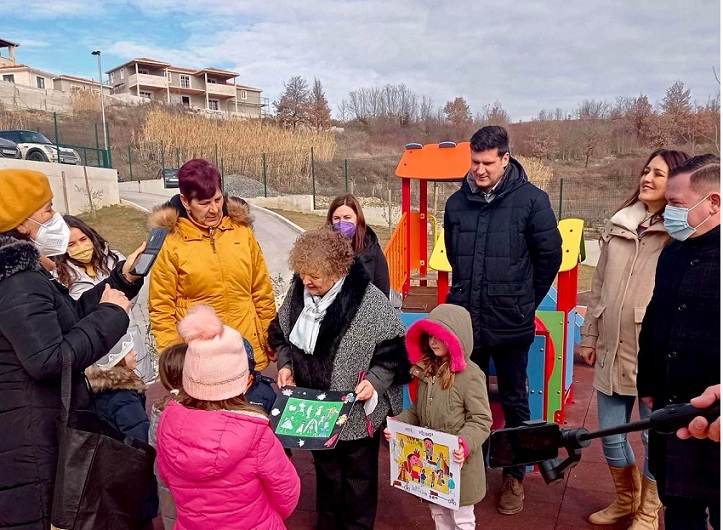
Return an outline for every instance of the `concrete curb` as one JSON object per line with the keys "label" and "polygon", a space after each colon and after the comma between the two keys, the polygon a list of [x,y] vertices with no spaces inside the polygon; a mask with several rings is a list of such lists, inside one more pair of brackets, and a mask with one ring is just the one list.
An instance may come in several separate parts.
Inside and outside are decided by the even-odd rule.
{"label": "concrete curb", "polygon": [[305,230],[291,221],[279,214],[275,212],[265,208],[248,203],[251,210],[256,209],[263,210],[268,214],[278,219],[286,224],[291,228],[296,231],[300,234],[305,232]]}
{"label": "concrete curb", "polygon": [[135,203],[131,201],[124,199],[120,199],[120,204],[123,205],[127,205],[132,207],[138,210],[148,213],[150,213],[150,210]]}

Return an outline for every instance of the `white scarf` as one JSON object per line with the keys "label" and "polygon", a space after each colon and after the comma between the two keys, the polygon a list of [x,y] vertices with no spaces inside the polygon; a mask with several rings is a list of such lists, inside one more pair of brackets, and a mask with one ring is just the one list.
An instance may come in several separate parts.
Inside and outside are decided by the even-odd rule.
{"label": "white scarf", "polygon": [[307,354],[313,354],[320,329],[320,325],[329,307],[337,297],[344,283],[345,277],[343,277],[333,285],[329,291],[322,297],[314,296],[309,293],[308,289],[304,288],[304,307],[299,316],[289,336],[290,342],[302,350]]}

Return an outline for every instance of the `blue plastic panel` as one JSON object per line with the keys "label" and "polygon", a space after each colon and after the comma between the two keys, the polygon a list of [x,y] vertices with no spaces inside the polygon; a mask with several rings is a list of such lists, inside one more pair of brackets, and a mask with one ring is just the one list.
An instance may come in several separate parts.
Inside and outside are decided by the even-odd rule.
{"label": "blue plastic panel", "polygon": [[546,341],[544,336],[538,335],[531,346],[529,352],[527,372],[528,380],[529,402],[530,412],[532,420],[544,419],[544,392],[545,386],[544,379],[545,369]]}

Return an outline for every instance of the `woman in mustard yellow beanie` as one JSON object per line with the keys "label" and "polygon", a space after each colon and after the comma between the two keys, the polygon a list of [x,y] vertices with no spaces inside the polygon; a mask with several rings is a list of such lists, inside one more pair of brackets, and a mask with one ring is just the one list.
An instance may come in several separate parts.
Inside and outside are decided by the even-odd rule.
{"label": "woman in mustard yellow beanie", "polygon": [[0,169],[0,397],[0,471],[0,528],[22,528],[26,530],[45,530],[49,529],[57,456],[56,422],[61,407],[60,380],[62,361],[61,346],[73,353],[73,408],[88,408],[89,398],[82,371],[105,355],[127,330],[129,302],[139,291],[143,281],[129,272],[141,248],[118,264],[107,279],[75,301],[69,296],[66,288],[54,280],[40,264],[40,255],[50,256],[65,253],[70,231],[60,215],[53,210],[52,195],[47,176],[31,170]]}

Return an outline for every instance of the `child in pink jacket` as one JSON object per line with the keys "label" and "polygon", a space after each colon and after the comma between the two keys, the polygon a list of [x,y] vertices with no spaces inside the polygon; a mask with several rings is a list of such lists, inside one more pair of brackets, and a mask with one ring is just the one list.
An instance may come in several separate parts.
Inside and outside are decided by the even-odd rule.
{"label": "child in pink jacket", "polygon": [[259,409],[245,402],[243,395],[248,386],[249,368],[242,337],[236,330],[222,324],[211,307],[195,306],[179,324],[179,332],[188,343],[183,372],[183,386],[178,403],[171,401],[162,413],[158,430],[158,468],[160,476],[170,489],[177,506],[176,530],[213,530],[286,529],[283,520],[293,512],[300,496],[300,481],[297,473],[270,427],[268,417]]}

